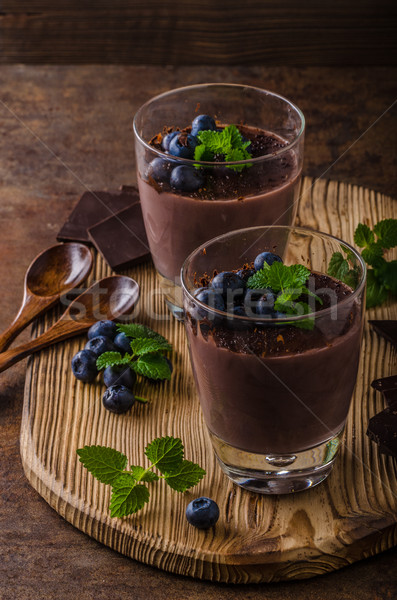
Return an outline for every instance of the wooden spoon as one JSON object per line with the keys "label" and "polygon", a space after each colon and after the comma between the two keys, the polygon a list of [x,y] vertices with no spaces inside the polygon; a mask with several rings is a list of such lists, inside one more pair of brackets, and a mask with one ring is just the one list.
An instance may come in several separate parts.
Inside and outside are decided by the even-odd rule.
{"label": "wooden spoon", "polygon": [[6,349],[17,335],[36,317],[42,314],[57,302],[62,294],[65,294],[83,282],[91,271],[93,262],[92,254],[88,248],[82,244],[76,243],[59,244],[49,248],[41,253],[33,260],[26,273],[24,283],[24,297],[18,313],[9,327],[0,336],[0,352]]}
{"label": "wooden spoon", "polygon": [[139,297],[139,286],[135,280],[126,276],[116,275],[99,280],[71,302],[68,308],[58,321],[49,329],[41,335],[27,343],[6,351],[0,354],[0,373],[25,357],[57,342],[79,334],[87,330],[98,320],[107,319],[113,320],[131,312]]}

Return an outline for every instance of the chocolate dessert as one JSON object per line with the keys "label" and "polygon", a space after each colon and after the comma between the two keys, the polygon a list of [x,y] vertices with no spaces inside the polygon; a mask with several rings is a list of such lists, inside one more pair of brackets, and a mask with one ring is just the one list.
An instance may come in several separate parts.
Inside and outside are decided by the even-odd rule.
{"label": "chocolate dessert", "polygon": [[[254,265],[247,265],[242,269],[210,276],[197,274],[197,291],[193,292],[193,299],[185,304],[187,335],[195,379],[205,420],[210,433],[223,442],[246,452],[258,454],[288,454],[307,450],[335,437],[343,428],[347,415],[354,386],[359,357],[361,334],[361,308],[350,287],[324,274],[311,273],[305,285],[315,296],[310,296],[315,316],[306,309],[307,319],[294,320],[294,311],[284,314],[280,310],[280,295],[269,289],[248,289],[256,270]],[[293,304],[285,304],[285,310],[294,305],[296,310],[309,302],[304,287]],[[252,291],[256,295],[249,320],[246,299]],[[236,274],[244,281],[245,272],[251,277],[242,284],[243,294],[238,293]],[[226,300],[224,293],[232,288],[234,299],[231,303]],[[330,301],[332,296],[336,302],[332,311]]]}
{"label": "chocolate dessert", "polygon": [[[235,161],[242,157],[253,162],[243,167],[234,167],[224,165],[227,155],[214,153],[202,155],[200,160],[212,161],[212,166],[201,166],[194,162],[197,142],[191,134],[196,132],[195,123],[196,119],[206,117],[206,126],[221,132],[229,127],[215,122],[205,115],[199,115],[191,125],[180,131],[167,127],[150,141],[153,149],[167,154],[161,156],[148,152],[145,169],[138,174],[138,183],[145,225],[151,251],[156,267],[160,274],[175,282],[179,282],[179,273],[184,260],[195,248],[206,240],[235,229],[261,224],[292,224],[295,213],[301,167],[293,149],[288,150],[287,142],[273,133],[241,125],[237,129],[242,141],[241,149],[245,145],[245,154],[236,154]],[[177,167],[180,158],[188,163]],[[259,159],[266,156],[270,159]]]}

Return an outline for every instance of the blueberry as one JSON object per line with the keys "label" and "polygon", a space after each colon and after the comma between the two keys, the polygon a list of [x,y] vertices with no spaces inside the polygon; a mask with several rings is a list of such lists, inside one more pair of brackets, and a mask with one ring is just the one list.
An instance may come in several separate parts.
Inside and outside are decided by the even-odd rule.
{"label": "blueberry", "polygon": [[257,303],[260,299],[263,293],[263,290],[252,289],[248,289],[244,296],[243,303],[245,311],[247,316],[252,317],[256,314],[256,309]]}
{"label": "blueberry", "polygon": [[254,265],[255,270],[258,271],[262,269],[265,262],[270,266],[275,262],[283,262],[281,258],[277,255],[273,253],[269,252],[263,252],[260,254],[255,258]]}
{"label": "blueberry", "polygon": [[214,309],[224,311],[225,307],[224,301],[220,292],[212,288],[201,288],[196,292],[194,294],[195,298],[205,304]]}
{"label": "blueberry", "polygon": [[128,365],[123,367],[108,367],[104,370],[103,377],[103,381],[106,386],[109,387],[116,385],[120,385],[124,386],[129,389],[132,390],[136,381],[136,374]]}
{"label": "blueberry", "polygon": [[196,136],[199,131],[210,130],[216,130],[216,124],[214,119],[210,116],[203,114],[198,116],[193,120],[192,124],[191,135]]}
{"label": "blueberry", "polygon": [[187,159],[193,159],[195,147],[200,144],[200,143],[196,137],[190,134],[180,134],[173,137],[169,145],[169,153],[174,156]]}
{"label": "blueberry", "polygon": [[234,272],[224,271],[215,276],[212,281],[211,287],[221,293],[227,305],[232,305],[243,296],[245,287],[244,281]]}
{"label": "blueberry", "polygon": [[112,412],[119,414],[127,412],[135,403],[135,397],[131,390],[126,387],[122,385],[111,385],[105,392],[102,399],[103,405],[106,409]]}
{"label": "blueberry", "polygon": [[122,332],[117,334],[114,340],[114,343],[117,348],[117,350],[124,352],[131,353],[131,345],[130,347],[131,339],[124,333]]}
{"label": "blueberry", "polygon": [[174,137],[180,133],[179,131],[174,131],[170,133],[163,137],[162,143],[162,147],[165,151],[169,151],[169,146],[171,141]]}
{"label": "blueberry", "polygon": [[158,182],[165,183],[169,181],[172,168],[172,163],[161,158],[157,157],[158,158],[153,159],[149,165],[147,171],[147,177],[151,177],[153,179]]}
{"label": "blueberry", "polygon": [[237,270],[237,275],[242,279],[245,284],[246,284],[248,280],[251,276],[255,274],[255,269],[248,268],[250,269],[242,269],[238,271]]}
{"label": "blueberry", "polygon": [[275,296],[272,290],[263,290],[263,293],[261,297],[257,302],[256,307],[256,311],[255,309],[257,315],[266,316],[273,316],[273,312],[275,300]]}
{"label": "blueberry", "polygon": [[187,192],[191,192],[196,191],[204,185],[204,179],[201,173],[198,169],[188,166],[182,165],[173,169],[171,174],[170,181],[171,187],[177,190]]}
{"label": "blueberry", "polygon": [[96,365],[96,357],[95,353],[90,350],[84,349],[76,353],[71,362],[72,370],[75,377],[79,380],[85,382],[92,382],[96,377],[98,373]]}
{"label": "blueberry", "polygon": [[87,335],[89,339],[99,336],[104,336],[109,338],[112,340],[114,339],[117,333],[117,328],[116,324],[109,320],[101,320],[94,323],[88,331]]}
{"label": "blueberry", "polygon": [[85,346],[85,350],[91,350],[98,358],[102,353],[110,351],[118,351],[111,339],[102,335],[100,335],[89,339]]}
{"label": "blueberry", "polygon": [[207,529],[215,525],[219,517],[219,507],[215,501],[206,497],[200,497],[190,502],[187,507],[186,514],[187,521],[192,525],[200,529]]}

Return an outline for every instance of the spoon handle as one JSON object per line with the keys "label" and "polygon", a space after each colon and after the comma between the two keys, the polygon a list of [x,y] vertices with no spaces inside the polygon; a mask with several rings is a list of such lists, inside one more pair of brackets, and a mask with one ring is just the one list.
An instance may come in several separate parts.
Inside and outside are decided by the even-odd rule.
{"label": "spoon handle", "polygon": [[38,316],[53,305],[54,305],[58,298],[51,297],[47,298],[37,297],[26,293],[23,302],[15,318],[9,326],[0,336],[0,352],[4,351],[21,331]]}
{"label": "spoon handle", "polygon": [[27,356],[60,341],[79,334],[89,329],[91,323],[86,324],[81,322],[75,321],[69,318],[63,319],[62,318],[44,333],[36,338],[26,343],[6,351],[0,354],[0,371],[1,373]]}

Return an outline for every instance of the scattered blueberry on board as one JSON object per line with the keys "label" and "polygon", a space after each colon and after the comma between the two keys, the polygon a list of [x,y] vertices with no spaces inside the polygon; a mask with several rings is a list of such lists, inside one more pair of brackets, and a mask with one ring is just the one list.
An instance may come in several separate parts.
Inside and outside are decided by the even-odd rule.
{"label": "scattered blueberry on board", "polygon": [[92,382],[96,378],[98,374],[98,370],[96,365],[96,361],[97,357],[95,353],[90,350],[85,349],[78,351],[71,361],[72,371],[75,377],[79,380],[83,382]]}
{"label": "scattered blueberry on board", "polygon": [[124,413],[131,409],[135,402],[135,397],[133,393],[130,389],[123,385],[111,385],[107,389],[103,395],[102,401],[105,408],[111,412],[118,414]]}
{"label": "scattered blueberry on board", "polygon": [[200,497],[190,502],[187,507],[186,514],[187,521],[192,525],[199,529],[207,529],[215,525],[219,517],[219,507],[215,501],[206,497]]}
{"label": "scattered blueberry on board", "polygon": [[117,350],[115,345],[110,338],[103,335],[99,335],[88,340],[87,344],[85,345],[85,349],[90,350],[98,357],[100,355],[105,352],[111,351],[115,351]]}
{"label": "scattered blueberry on board", "polygon": [[117,333],[117,328],[116,324],[112,321],[108,320],[100,320],[93,324],[88,331],[87,335],[88,339],[91,339],[98,336],[104,336],[108,338],[113,341]]}
{"label": "scattered blueberry on board", "polygon": [[109,366],[104,370],[103,377],[103,382],[108,388],[114,385],[122,385],[132,390],[136,381],[136,374],[129,366],[123,367],[115,367]]}
{"label": "scattered blueberry on board", "polygon": [[118,351],[126,352],[130,352],[131,349],[130,344],[131,341],[125,333],[121,332],[119,333],[118,333],[114,339],[114,343],[117,348]]}

